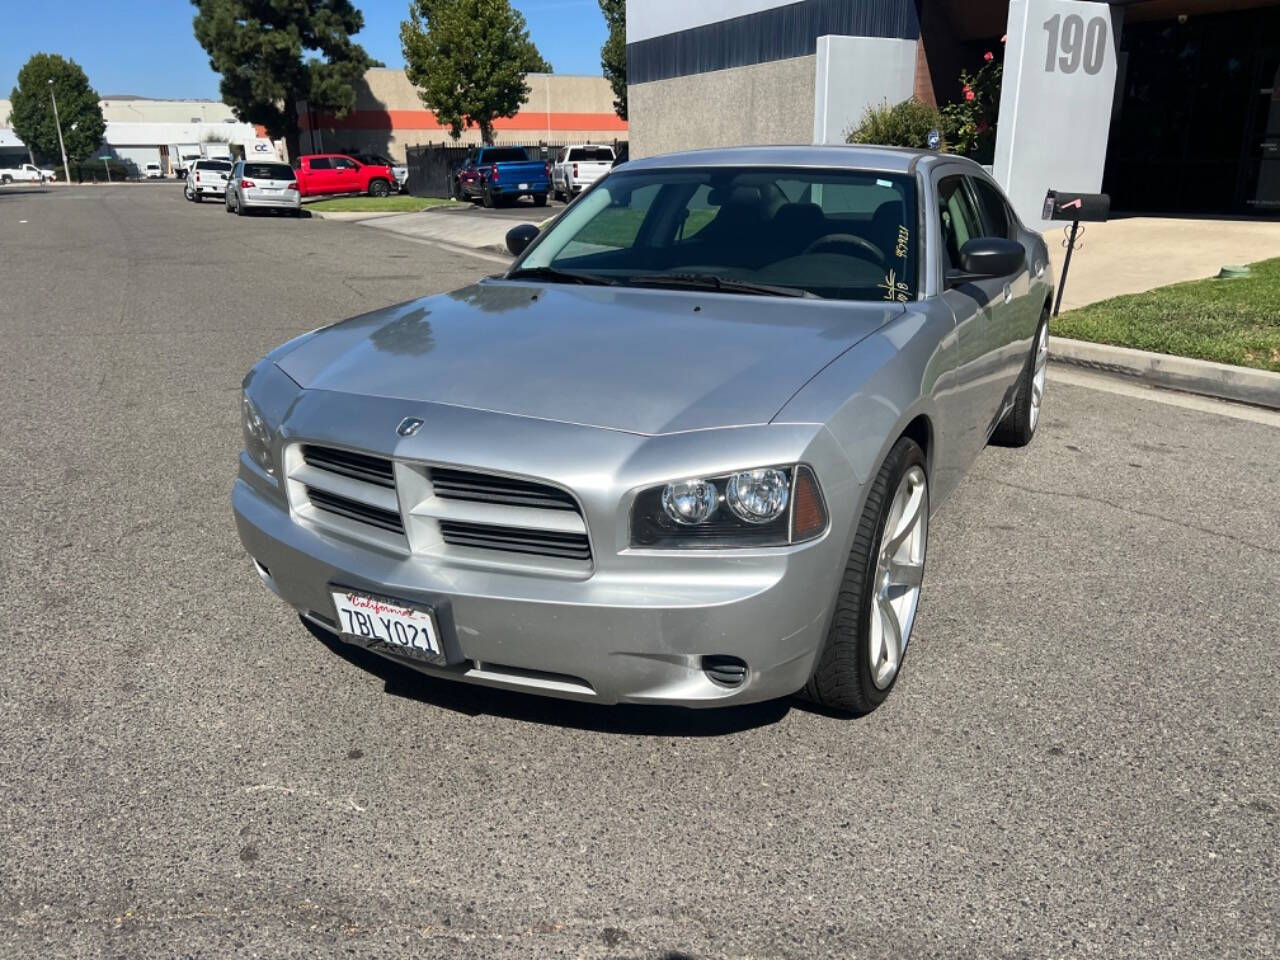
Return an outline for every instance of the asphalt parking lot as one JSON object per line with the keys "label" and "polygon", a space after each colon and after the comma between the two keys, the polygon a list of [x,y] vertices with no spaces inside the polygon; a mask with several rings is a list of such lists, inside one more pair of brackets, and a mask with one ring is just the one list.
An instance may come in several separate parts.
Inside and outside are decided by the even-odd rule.
{"label": "asphalt parking lot", "polygon": [[1275,957],[1280,950],[1280,630],[1280,432],[1275,419],[1210,403],[1186,405],[1054,370],[1040,435],[1027,450],[991,449],[933,523],[921,614],[902,678],[886,706],[862,721],[831,718],[790,700],[716,713],[584,706],[445,684],[319,642],[257,581],[235,535],[228,499],[240,442],[239,379],[260,354],[294,334],[374,307],[448,289],[498,269],[497,264],[343,222],[226,216],[218,206],[187,204],[175,183],[168,191],[125,186],[0,192],[0,313],[6,364],[0,383],[0,573],[0,771],[0,956],[9,957],[834,957]]}

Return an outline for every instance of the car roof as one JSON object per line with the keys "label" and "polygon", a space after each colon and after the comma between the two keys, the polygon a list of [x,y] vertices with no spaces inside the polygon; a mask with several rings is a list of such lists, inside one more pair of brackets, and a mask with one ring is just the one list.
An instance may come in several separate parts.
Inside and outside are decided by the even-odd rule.
{"label": "car roof", "polygon": [[674,153],[629,160],[625,169],[631,170],[718,166],[739,166],[816,167],[909,174],[919,165],[953,161],[972,165],[975,170],[982,170],[979,165],[963,157],[921,149],[863,145],[774,145],[706,149]]}

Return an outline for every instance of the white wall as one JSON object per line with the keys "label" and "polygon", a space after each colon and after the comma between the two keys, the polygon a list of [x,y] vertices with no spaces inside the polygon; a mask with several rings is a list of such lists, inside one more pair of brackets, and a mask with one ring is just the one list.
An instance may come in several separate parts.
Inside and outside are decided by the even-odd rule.
{"label": "white wall", "polygon": [[627,3],[626,42],[631,43],[778,7],[788,6],[797,0],[631,0]]}
{"label": "white wall", "polygon": [[890,106],[913,96],[918,42],[911,40],[841,36],[822,36],[817,39],[813,143],[844,143],[847,132],[859,123],[868,108],[887,102]]}
{"label": "white wall", "polygon": [[[1109,5],[1085,0],[1011,0],[994,169],[995,178],[1004,187],[1020,217],[1031,228],[1047,229],[1051,223],[1040,218],[1045,194],[1050,189],[1093,193],[1101,190],[1116,85],[1118,36],[1121,14]],[[1069,21],[1080,27],[1078,44]],[[1056,35],[1045,25],[1057,21]],[[1079,57],[1069,51],[1079,45]]]}

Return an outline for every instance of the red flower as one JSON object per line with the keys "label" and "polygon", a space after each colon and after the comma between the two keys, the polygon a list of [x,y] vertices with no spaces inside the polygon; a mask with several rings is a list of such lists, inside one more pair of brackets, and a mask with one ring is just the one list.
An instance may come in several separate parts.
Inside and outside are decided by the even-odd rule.
{"label": "red flower", "polygon": [[966,89],[965,93],[965,97],[966,101],[973,101],[975,98],[975,93],[970,89]]}
{"label": "red flower", "polygon": [[994,58],[994,54],[991,52],[986,52],[984,55],[984,61],[991,62]]}

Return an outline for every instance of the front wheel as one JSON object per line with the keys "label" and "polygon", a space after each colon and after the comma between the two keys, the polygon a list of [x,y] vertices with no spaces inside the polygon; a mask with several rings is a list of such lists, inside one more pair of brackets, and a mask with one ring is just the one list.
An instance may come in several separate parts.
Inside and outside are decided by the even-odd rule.
{"label": "front wheel", "polygon": [[1032,344],[1032,348],[1020,375],[1013,406],[997,426],[992,435],[992,442],[998,445],[1017,447],[1024,446],[1031,442],[1038,426],[1047,378],[1049,309],[1046,303]]}
{"label": "front wheel", "polygon": [[924,453],[914,441],[903,437],[892,448],[869,491],[840,586],[826,641],[803,695],[822,706],[860,716],[869,713],[885,700],[897,680],[914,624],[924,572],[929,516],[928,474]]}
{"label": "front wheel", "polygon": [[382,179],[375,179],[369,183],[368,193],[371,197],[380,198],[386,198],[390,193],[390,187],[387,181]]}

